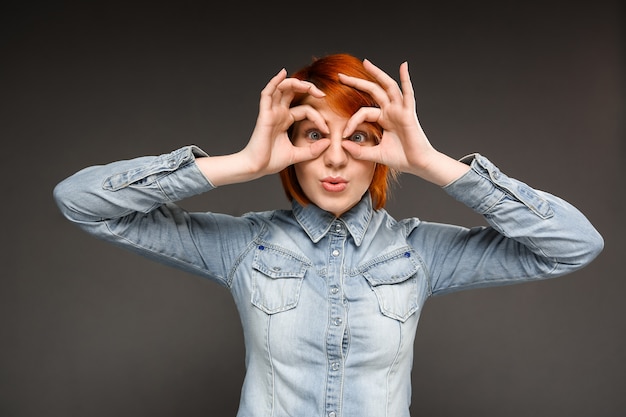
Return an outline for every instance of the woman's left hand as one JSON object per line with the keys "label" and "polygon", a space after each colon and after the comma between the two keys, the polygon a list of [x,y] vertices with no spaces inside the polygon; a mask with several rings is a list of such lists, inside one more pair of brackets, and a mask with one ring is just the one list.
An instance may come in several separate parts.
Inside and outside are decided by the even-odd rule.
{"label": "woman's left hand", "polygon": [[413,87],[410,79],[407,62],[400,64],[400,86],[387,74],[368,60],[363,60],[364,67],[379,83],[375,83],[364,79],[340,74],[340,82],[368,93],[374,98],[380,107],[362,107],[349,120],[343,133],[346,138],[363,122],[376,122],[383,128],[383,135],[378,145],[371,147],[364,147],[349,141],[343,141],[344,148],[356,159],[368,160],[383,164],[401,172],[411,173],[432,182],[443,185],[459,176],[467,170],[467,166],[456,161],[440,153],[431,145],[418,120]]}

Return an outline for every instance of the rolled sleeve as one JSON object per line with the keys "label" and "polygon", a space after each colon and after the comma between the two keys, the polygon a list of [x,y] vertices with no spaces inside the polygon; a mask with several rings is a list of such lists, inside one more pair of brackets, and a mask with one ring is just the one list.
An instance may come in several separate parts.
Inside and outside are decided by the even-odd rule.
{"label": "rolled sleeve", "polygon": [[215,188],[202,173],[195,163],[195,157],[209,156],[196,145],[189,145],[159,156],[144,156],[85,168],[62,181],[55,187],[54,197],[62,213],[70,219],[88,221],[119,217],[133,211],[147,213],[162,204],[179,201]]}
{"label": "rolled sleeve", "polygon": [[553,216],[554,212],[549,202],[539,193],[524,183],[506,176],[487,158],[479,154],[471,154],[461,159],[461,162],[468,164],[471,168],[467,173],[452,183],[445,186],[444,190],[457,200],[465,204],[480,214],[486,214],[492,211],[501,200],[508,196],[520,202],[540,218],[546,219]]}

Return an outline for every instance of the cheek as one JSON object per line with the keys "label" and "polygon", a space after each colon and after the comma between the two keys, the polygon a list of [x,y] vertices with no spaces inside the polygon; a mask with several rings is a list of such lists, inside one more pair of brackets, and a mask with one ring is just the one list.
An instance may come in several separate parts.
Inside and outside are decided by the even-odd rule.
{"label": "cheek", "polygon": [[308,164],[305,162],[303,163],[295,164],[294,166],[294,170],[296,177],[297,180],[301,187],[304,187],[307,182],[311,177],[310,173],[311,169]]}
{"label": "cheek", "polygon": [[367,176],[365,177],[369,178],[370,183],[373,180],[376,168],[376,163],[371,163],[364,167],[363,166],[364,176]]}

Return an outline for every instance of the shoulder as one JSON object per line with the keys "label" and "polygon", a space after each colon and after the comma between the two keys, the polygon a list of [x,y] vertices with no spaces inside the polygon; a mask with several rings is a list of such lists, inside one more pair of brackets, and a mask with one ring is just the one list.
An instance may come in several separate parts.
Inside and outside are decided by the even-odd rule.
{"label": "shoulder", "polygon": [[279,209],[274,210],[258,211],[251,211],[241,215],[241,218],[262,223],[273,224],[284,222],[296,221],[291,210]]}
{"label": "shoulder", "polygon": [[402,232],[406,235],[410,234],[415,229],[423,222],[417,217],[410,217],[397,220],[397,219],[384,209],[374,210],[372,217],[372,224],[375,225],[398,232]]}

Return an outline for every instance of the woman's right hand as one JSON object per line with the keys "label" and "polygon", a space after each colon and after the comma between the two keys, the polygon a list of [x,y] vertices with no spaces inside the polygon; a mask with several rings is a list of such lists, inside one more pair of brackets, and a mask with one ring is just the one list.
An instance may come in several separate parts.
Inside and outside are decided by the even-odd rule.
{"label": "woman's right hand", "polygon": [[248,181],[278,172],[292,164],[316,158],[329,146],[329,140],[320,140],[307,147],[294,147],[286,132],[294,122],[306,119],[311,120],[323,132],[329,132],[328,127],[320,114],[312,107],[306,104],[290,107],[296,93],[305,93],[320,99],[326,95],[311,83],[294,78],[287,78],[287,71],[283,69],[272,78],[261,92],[258,115],[254,129],[248,144],[239,152],[229,155],[198,158],[196,162],[205,175],[215,186]]}
{"label": "woman's right hand", "polygon": [[328,146],[328,141],[320,141],[308,147],[295,147],[288,138],[287,131],[294,122],[306,119],[311,120],[322,132],[328,132],[328,127],[319,113],[311,106],[304,104],[293,107],[289,107],[296,93],[305,93],[320,99],[326,95],[311,83],[294,78],[286,78],[286,69],[282,69],[278,74],[273,77],[262,91],[259,106],[259,112],[255,127],[248,144],[242,152],[248,156],[251,170],[260,174],[259,176],[276,173],[292,164],[315,158]]}

